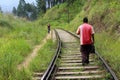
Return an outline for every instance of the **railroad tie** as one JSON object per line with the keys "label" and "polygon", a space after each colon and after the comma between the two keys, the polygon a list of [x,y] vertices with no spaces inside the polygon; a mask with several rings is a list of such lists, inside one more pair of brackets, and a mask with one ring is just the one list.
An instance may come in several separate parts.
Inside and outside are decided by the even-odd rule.
{"label": "railroad tie", "polygon": [[[82,66],[82,62],[81,55],[79,49],[78,50],[76,46],[75,48],[73,46],[69,46],[68,42],[66,46],[65,41],[62,49],[62,52],[60,56],[60,60],[57,71],[55,75],[55,80],[78,80],[85,79],[89,80],[88,79],[92,80],[93,79],[99,79],[97,80],[102,79],[106,76],[102,73],[105,73],[105,70],[102,70],[99,65],[98,67],[95,61],[95,59],[93,59],[93,56],[90,56],[90,61],[89,59],[90,63],[88,65],[84,66]],[[77,44],[73,43],[74,45],[78,45],[77,41],[76,43]],[[69,44],[72,45],[72,43]],[[65,46],[66,48],[63,47]],[[74,49],[72,49],[73,47]]]}

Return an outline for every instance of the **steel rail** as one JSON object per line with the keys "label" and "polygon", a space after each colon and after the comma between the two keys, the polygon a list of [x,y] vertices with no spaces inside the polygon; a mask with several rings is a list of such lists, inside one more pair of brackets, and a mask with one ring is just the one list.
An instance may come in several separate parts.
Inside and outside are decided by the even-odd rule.
{"label": "steel rail", "polygon": [[[113,71],[109,66],[107,63],[100,55],[96,50],[95,53],[103,64],[107,70],[111,75],[113,79],[114,80],[118,80],[117,76],[116,75]],[[66,30],[62,29],[63,30],[69,33],[79,39],[79,38],[80,37],[75,34]]]}
{"label": "steel rail", "polygon": [[58,41],[56,52],[52,60],[44,74],[41,79],[42,80],[50,80],[50,77],[55,67],[56,62],[58,57],[60,53],[61,47],[61,41],[59,36],[56,30],[54,30],[57,38],[57,43]]}

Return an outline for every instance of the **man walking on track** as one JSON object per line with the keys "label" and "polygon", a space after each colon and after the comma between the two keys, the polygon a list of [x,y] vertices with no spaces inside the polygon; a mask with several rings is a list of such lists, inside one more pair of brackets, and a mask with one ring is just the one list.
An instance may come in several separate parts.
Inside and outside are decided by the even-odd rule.
{"label": "man walking on track", "polygon": [[88,19],[86,16],[83,20],[83,24],[79,26],[76,32],[79,36],[80,34],[80,49],[82,56],[82,64],[83,66],[87,64],[89,64],[89,56],[92,44],[94,44],[94,30],[92,26],[93,25],[88,24]]}

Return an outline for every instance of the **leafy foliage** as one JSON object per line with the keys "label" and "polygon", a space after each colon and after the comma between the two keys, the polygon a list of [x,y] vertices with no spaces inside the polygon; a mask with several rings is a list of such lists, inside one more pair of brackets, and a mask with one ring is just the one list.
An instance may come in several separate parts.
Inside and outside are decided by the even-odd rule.
{"label": "leafy foliage", "polygon": [[37,4],[38,12],[41,14],[46,12],[46,4],[45,0],[36,0]]}
{"label": "leafy foliage", "polygon": [[17,15],[21,17],[26,17],[25,6],[26,2],[24,0],[20,0],[19,3],[17,10]]}
{"label": "leafy foliage", "polygon": [[14,15],[18,15],[16,16],[27,18],[29,20],[35,20],[37,17],[37,7],[33,4],[26,3],[24,0],[20,0],[18,5],[17,10],[14,6],[13,9],[13,11],[12,11]]}

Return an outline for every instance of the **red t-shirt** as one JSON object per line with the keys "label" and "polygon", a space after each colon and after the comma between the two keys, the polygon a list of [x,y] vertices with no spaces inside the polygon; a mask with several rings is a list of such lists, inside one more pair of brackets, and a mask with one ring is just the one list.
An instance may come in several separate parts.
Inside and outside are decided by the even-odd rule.
{"label": "red t-shirt", "polygon": [[81,45],[92,44],[92,42],[93,42],[91,38],[92,34],[94,34],[94,32],[93,27],[89,24],[85,23],[79,26],[76,33],[80,35],[80,41]]}

